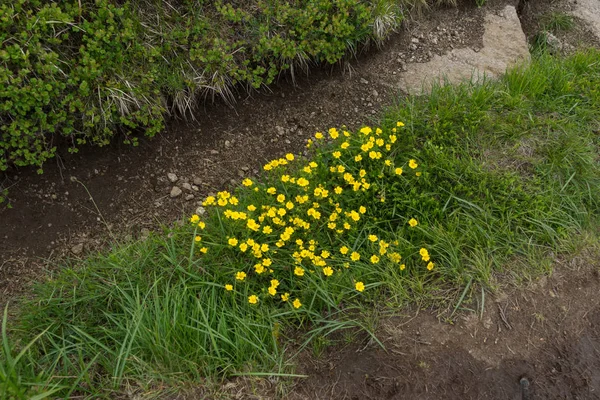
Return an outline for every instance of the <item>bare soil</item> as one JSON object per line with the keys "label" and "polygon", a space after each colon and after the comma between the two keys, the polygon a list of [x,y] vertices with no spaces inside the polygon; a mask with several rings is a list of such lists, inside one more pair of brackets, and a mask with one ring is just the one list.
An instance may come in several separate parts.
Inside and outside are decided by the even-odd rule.
{"label": "bare soil", "polygon": [[[262,163],[287,152],[301,153],[307,138],[328,127],[345,125],[353,129],[372,120],[401,93],[390,82],[411,63],[423,62],[454,47],[481,47],[484,9],[464,5],[454,9],[436,10],[414,21],[379,50],[374,48],[349,63],[328,70],[314,69],[309,75],[285,76],[272,89],[247,95],[240,92],[235,109],[219,103],[206,106],[193,121],[174,121],[156,139],[142,139],[136,149],[115,142],[109,149],[86,148],[74,155],[63,152],[38,175],[30,169],[13,170],[0,177],[0,187],[9,188],[11,208],[0,208],[0,301],[2,305],[26,293],[28,285],[68,258],[77,258],[108,247],[118,241],[139,239],[192,213],[207,194],[238,184],[242,177],[258,174]],[[568,262],[562,261],[553,275],[525,288],[507,288],[487,297],[483,313],[464,313],[452,324],[440,322],[437,314],[427,310],[406,310],[406,315],[383,320],[377,335],[385,343],[385,350],[365,339],[329,349],[324,356],[304,358],[297,372],[310,377],[299,380],[284,397],[292,399],[525,399],[519,379],[526,377],[530,383],[530,399],[600,399],[600,310],[598,254],[590,251]],[[521,20],[528,38],[537,33],[540,17],[550,9],[566,10],[569,3],[532,0],[520,4]],[[227,398],[279,398],[275,382],[261,380],[256,391],[234,383],[224,386],[222,395]],[[580,24],[574,32],[558,37],[571,45],[598,44]],[[485,7],[499,9],[516,1],[494,0]],[[174,185],[184,192],[174,199],[170,195]],[[177,182],[171,182],[166,174],[177,174]]]}

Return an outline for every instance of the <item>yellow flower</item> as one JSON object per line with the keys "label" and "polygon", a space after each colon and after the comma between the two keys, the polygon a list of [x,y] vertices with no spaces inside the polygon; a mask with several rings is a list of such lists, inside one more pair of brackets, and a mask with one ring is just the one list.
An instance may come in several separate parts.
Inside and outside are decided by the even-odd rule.
{"label": "yellow flower", "polygon": [[240,272],[242,271],[238,272],[237,271],[235,278],[236,276],[236,280],[243,281],[246,277],[247,276],[245,272]]}
{"label": "yellow flower", "polygon": [[368,135],[372,133],[372,129],[369,127],[367,126],[362,128],[361,127],[360,132],[363,133],[364,135]]}
{"label": "yellow flower", "polygon": [[199,236],[195,236],[194,240],[197,242],[200,242],[201,241],[201,237]]}
{"label": "yellow flower", "polygon": [[355,156],[354,160],[356,161],[354,162],[360,162],[362,160],[362,156],[360,154],[356,156]]}
{"label": "yellow flower", "polygon": [[255,206],[251,204],[252,205],[248,205],[247,208],[248,211],[252,211],[251,212],[256,210],[256,206]]}
{"label": "yellow flower", "polygon": [[433,262],[429,262],[427,265],[427,269],[430,271],[434,268],[434,264]]}
{"label": "yellow flower", "polygon": [[418,167],[418,163],[414,159],[410,159],[409,162],[409,167],[412,169],[414,169]]}
{"label": "yellow flower", "polygon": [[200,219],[198,215],[194,214],[190,219],[190,222],[193,223],[197,223],[199,220]]}
{"label": "yellow flower", "polygon": [[378,239],[379,238],[375,235],[372,234],[368,236],[368,239],[372,242],[376,242]]}
{"label": "yellow flower", "polygon": [[264,258],[266,259],[263,259],[262,264],[267,267],[272,265],[272,260],[268,258]]}
{"label": "yellow flower", "polygon": [[276,188],[272,187],[270,187],[267,189],[267,193],[272,195],[276,193]]}
{"label": "yellow flower", "polygon": [[362,169],[359,171],[359,175],[362,179],[365,175],[366,177],[367,172],[366,174],[366,170]]}
{"label": "yellow flower", "polygon": [[293,302],[293,307],[297,309],[301,307],[302,305],[302,304],[298,298],[296,298]]}
{"label": "yellow flower", "polygon": [[265,271],[265,269],[264,265],[259,263],[254,265],[255,271],[256,273],[261,274]]}
{"label": "yellow flower", "polygon": [[418,177],[420,177],[422,174],[422,172],[419,171],[414,174]]}
{"label": "yellow flower", "polygon": [[272,228],[269,226],[265,226],[263,229],[263,233],[265,234],[269,234],[272,233]]}
{"label": "yellow flower", "polygon": [[336,228],[337,224],[334,222],[329,222],[327,225],[329,229],[335,230],[334,229]]}
{"label": "yellow flower", "polygon": [[362,206],[359,207],[359,211],[361,214],[365,214],[366,212],[366,207]]}
{"label": "yellow flower", "polygon": [[355,289],[360,292],[363,292],[365,288],[365,287],[364,283],[359,281],[355,283]]}
{"label": "yellow flower", "polygon": [[347,142],[343,142],[340,146],[340,148],[345,149],[346,149],[351,145]]}
{"label": "yellow flower", "polygon": [[248,247],[249,246],[245,243],[241,243],[239,246],[239,249],[243,252],[247,251]]}
{"label": "yellow flower", "polygon": [[349,251],[348,247],[346,246],[342,246],[339,251],[340,251],[341,254],[346,255]]}
{"label": "yellow flower", "polygon": [[334,151],[332,154],[333,157],[337,159],[341,157],[341,152],[339,151]]}
{"label": "yellow flower", "polygon": [[403,169],[401,168],[395,168],[395,174],[398,175],[402,175],[403,171]]}
{"label": "yellow flower", "polygon": [[427,249],[423,248],[422,247],[419,251],[419,253],[421,256],[425,256],[429,254]]}
{"label": "yellow flower", "polygon": [[287,302],[289,298],[290,294],[286,292],[287,293],[285,293],[281,295],[281,299],[283,302]]}
{"label": "yellow flower", "polygon": [[340,195],[343,191],[342,187],[338,186],[334,188],[334,192],[339,195],[339,193]]}
{"label": "yellow flower", "polygon": [[251,304],[257,304],[258,302],[258,297],[256,295],[252,295],[248,297],[248,302]]}
{"label": "yellow flower", "polygon": [[283,203],[285,200],[285,195],[283,194],[279,194],[276,199],[278,202]]}
{"label": "yellow flower", "polygon": [[305,272],[305,271],[302,267],[296,266],[294,270],[294,274],[297,276],[303,276]]}
{"label": "yellow flower", "polygon": [[202,247],[200,250],[201,253],[206,254],[208,252],[208,248],[206,247]]}
{"label": "yellow flower", "polygon": [[386,166],[390,166],[392,165],[392,161],[388,159],[386,159],[384,163],[385,163]]}
{"label": "yellow flower", "polygon": [[399,267],[401,271],[405,270],[406,267],[405,264],[401,264]]}
{"label": "yellow flower", "polygon": [[324,276],[331,276],[333,273],[333,269],[330,267],[326,267],[322,269]]}
{"label": "yellow flower", "polygon": [[227,291],[231,291],[233,290],[233,286],[231,284],[227,284],[226,283],[225,288]]}
{"label": "yellow flower", "polygon": [[411,218],[408,222],[411,227],[414,227],[418,225],[418,221],[415,218]]}
{"label": "yellow flower", "polygon": [[398,126],[396,127],[403,127],[404,125],[404,123],[399,121],[398,121],[396,125]]}
{"label": "yellow flower", "polygon": [[279,286],[280,282],[276,279],[272,279],[270,282],[270,283],[272,287],[277,288]]}
{"label": "yellow flower", "polygon": [[323,139],[324,136],[323,135],[321,132],[317,132],[315,135],[315,138],[318,139]]}
{"label": "yellow flower", "polygon": [[276,288],[271,286],[271,287],[268,288],[268,292],[271,296],[275,296],[277,292],[276,293]]}
{"label": "yellow flower", "polygon": [[201,229],[205,229],[206,225],[205,222],[201,221],[199,221],[197,226]]}
{"label": "yellow flower", "polygon": [[336,128],[330,128],[329,130],[329,134],[332,139],[337,139],[339,137],[339,133]]}
{"label": "yellow flower", "polygon": [[380,260],[378,256],[377,255],[373,255],[370,257],[370,261],[374,264],[377,264]]}
{"label": "yellow flower", "polygon": [[297,184],[302,187],[309,185],[309,181],[306,179],[302,177],[297,180]]}
{"label": "yellow flower", "polygon": [[293,154],[289,153],[285,155],[285,158],[289,161],[293,161],[295,157],[294,156]]}
{"label": "yellow flower", "polygon": [[238,244],[238,240],[235,238],[231,238],[228,240],[228,244],[231,246],[235,246],[234,247]]}
{"label": "yellow flower", "polygon": [[215,197],[213,196],[208,196],[203,203],[204,206],[213,205],[215,204]]}
{"label": "yellow flower", "polygon": [[357,261],[360,260],[360,254],[356,252],[352,252],[351,256],[351,260],[353,261]]}
{"label": "yellow flower", "polygon": [[383,146],[384,144],[384,140],[380,138],[378,138],[375,142],[377,146]]}

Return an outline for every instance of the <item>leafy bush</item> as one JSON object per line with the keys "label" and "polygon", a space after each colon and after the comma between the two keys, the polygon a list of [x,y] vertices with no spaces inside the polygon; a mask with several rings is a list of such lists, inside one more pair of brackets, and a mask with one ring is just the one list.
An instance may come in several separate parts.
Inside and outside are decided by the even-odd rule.
{"label": "leafy bush", "polygon": [[66,143],[73,152],[82,144],[106,145],[117,132],[124,133],[126,142],[136,143],[131,133],[141,129],[150,137],[163,127],[165,115],[174,111],[184,113],[192,111],[199,97],[210,95],[232,100],[232,89],[237,85],[255,88],[270,84],[281,71],[305,66],[309,63],[336,63],[351,48],[372,38],[379,40],[400,22],[397,8],[381,6],[392,4],[391,0],[379,0],[375,6],[365,0],[301,0],[286,2],[260,0],[245,2],[182,0],[171,4],[152,0],[121,3],[109,0],[77,1],[20,0],[12,3],[4,2],[0,7],[0,172],[10,165],[43,167],[43,162],[54,155],[60,143]]}

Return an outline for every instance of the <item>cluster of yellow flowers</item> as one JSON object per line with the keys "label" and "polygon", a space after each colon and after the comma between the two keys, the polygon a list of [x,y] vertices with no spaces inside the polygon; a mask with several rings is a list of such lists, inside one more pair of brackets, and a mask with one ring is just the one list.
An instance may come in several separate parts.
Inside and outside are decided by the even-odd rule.
{"label": "cluster of yellow flowers", "polygon": [[[364,282],[354,280],[350,271],[352,264],[364,259],[372,265],[385,262],[396,264],[401,272],[406,267],[398,250],[398,241],[389,242],[374,234],[368,234],[366,242],[356,240],[366,225],[365,218],[369,211],[369,199],[376,198],[385,203],[385,195],[377,186],[377,182],[385,173],[400,180],[405,170],[395,164],[393,146],[398,139],[397,129],[404,125],[400,122],[387,135],[379,128],[362,127],[359,136],[333,128],[329,130],[329,137],[337,146],[304,165],[289,165],[299,161],[292,153],[263,165],[269,185],[264,185],[247,178],[241,182],[248,192],[242,199],[259,199],[244,206],[240,205],[240,200],[229,192],[223,191],[206,198],[203,204],[217,214],[223,231],[223,242],[214,244],[232,249],[241,269],[234,272],[230,282],[223,285],[226,291],[234,292],[238,284],[253,284],[246,289],[248,303],[255,305],[267,299],[276,299],[287,304],[293,292],[300,298],[307,274],[323,280],[340,276],[340,282],[350,282],[354,291],[363,292],[366,287]],[[196,233],[207,226],[194,214],[190,220],[197,228],[194,242],[202,244],[202,237]],[[434,265],[427,250],[422,248],[420,254],[430,271]],[[416,170],[419,166],[416,160],[410,159],[407,163],[409,170]],[[297,296],[291,303],[294,309],[302,308],[302,303]],[[415,217],[405,222],[413,229],[419,224]],[[315,141],[325,141],[325,135],[316,133]],[[199,252],[206,253],[209,249],[202,245]],[[417,178],[421,171],[414,171]],[[314,142],[309,140],[307,147]]]}

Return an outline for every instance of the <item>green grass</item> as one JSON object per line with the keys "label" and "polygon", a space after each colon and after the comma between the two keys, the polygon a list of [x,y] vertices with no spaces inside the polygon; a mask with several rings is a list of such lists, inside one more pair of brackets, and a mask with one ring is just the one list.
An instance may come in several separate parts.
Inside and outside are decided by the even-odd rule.
{"label": "green grass", "polygon": [[[365,331],[376,341],[377,315],[410,304],[447,306],[449,320],[465,307],[480,313],[487,291],[493,291],[502,275],[518,281],[550,272],[555,256],[574,254],[583,245],[597,240],[600,176],[599,154],[600,136],[600,52],[588,50],[561,60],[543,54],[528,65],[510,70],[500,81],[454,87],[435,87],[430,95],[399,100],[380,122],[381,133],[351,133],[345,138],[343,129],[330,131],[335,140],[315,139],[309,159],[280,160],[270,164],[259,180],[216,197],[224,206],[206,204],[207,214],[193,219],[193,224],[151,236],[147,241],[127,243],[68,267],[36,286],[34,298],[25,301],[4,337],[0,373],[11,378],[0,383],[0,394],[23,398],[57,388],[64,395],[111,399],[131,384],[142,392],[204,383],[229,376],[270,374],[285,377],[294,376],[294,357],[308,347],[317,356],[334,340],[351,341],[356,331]],[[280,210],[310,223],[310,228],[296,227],[291,239],[280,237],[286,227],[276,225]],[[295,197],[306,193],[304,188],[281,175],[310,180],[310,201],[303,203]],[[365,181],[355,189],[338,170],[341,166],[358,181],[363,168]],[[248,239],[270,247],[241,250]],[[261,225],[260,233],[246,227],[248,217]],[[373,147],[364,153],[360,148],[373,136]],[[246,213],[245,219],[234,219],[228,210]],[[369,158],[369,151],[381,151],[382,159]],[[329,192],[326,196],[313,193],[320,185]],[[360,253],[360,261],[349,260],[350,252]],[[304,276],[295,275],[296,267],[303,267]],[[419,222],[413,228],[407,222],[413,217]],[[409,166],[409,159],[418,161],[415,170]],[[247,273],[242,281],[234,277],[241,272]],[[359,219],[352,219],[351,209],[357,211]],[[300,307],[289,304],[297,297]],[[259,304],[249,303],[254,295]],[[311,160],[317,164],[305,170]],[[299,260],[303,248],[307,257]],[[374,254],[381,260],[369,261]]]}

